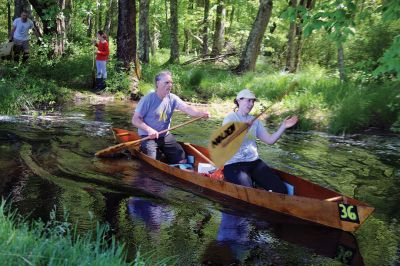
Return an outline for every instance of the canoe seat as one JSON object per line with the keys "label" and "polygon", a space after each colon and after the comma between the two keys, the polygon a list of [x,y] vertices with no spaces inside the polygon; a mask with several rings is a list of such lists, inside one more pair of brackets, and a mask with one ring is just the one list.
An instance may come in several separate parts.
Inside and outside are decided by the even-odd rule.
{"label": "canoe seat", "polygon": [[193,171],[194,169],[193,170],[193,166],[192,164],[188,164],[181,163],[177,164],[170,164],[170,166],[180,168],[182,170],[188,170]]}

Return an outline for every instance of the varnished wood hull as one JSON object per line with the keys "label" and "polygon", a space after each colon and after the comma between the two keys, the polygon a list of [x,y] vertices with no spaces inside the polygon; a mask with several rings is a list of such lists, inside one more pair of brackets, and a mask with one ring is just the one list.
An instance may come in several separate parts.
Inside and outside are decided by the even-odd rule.
{"label": "varnished wood hull", "polygon": [[[173,167],[160,161],[153,159],[139,151],[137,146],[131,146],[129,150],[133,155],[160,170],[182,180],[210,190],[214,192],[240,200],[250,204],[319,224],[349,232],[354,232],[366,219],[373,212],[374,208],[362,202],[352,198],[344,196],[338,193],[315,184],[296,176],[274,169],[284,181],[294,186],[294,195],[289,196],[283,194],[270,192],[260,189],[246,187],[223,181],[209,178],[194,171],[188,171]],[[181,143],[187,154],[195,156],[195,169],[199,163],[207,161],[195,151],[197,150],[210,159],[207,148],[187,143]],[[136,132],[113,128],[117,141],[124,142],[140,139]],[[357,220],[342,219],[345,214],[346,208],[351,210],[350,214],[356,212],[357,216]]]}

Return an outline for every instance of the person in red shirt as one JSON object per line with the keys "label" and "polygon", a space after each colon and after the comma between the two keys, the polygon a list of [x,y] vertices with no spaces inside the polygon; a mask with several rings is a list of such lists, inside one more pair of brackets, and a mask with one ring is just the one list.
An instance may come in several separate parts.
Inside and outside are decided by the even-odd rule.
{"label": "person in red shirt", "polygon": [[97,72],[96,81],[96,85],[95,89],[97,90],[101,90],[105,88],[106,87],[105,80],[107,77],[106,64],[108,59],[109,53],[109,46],[107,41],[107,37],[106,33],[103,32],[105,31],[98,31],[97,36],[98,41],[97,43],[95,39],[93,42],[96,47],[97,47],[96,58],[96,64]]}

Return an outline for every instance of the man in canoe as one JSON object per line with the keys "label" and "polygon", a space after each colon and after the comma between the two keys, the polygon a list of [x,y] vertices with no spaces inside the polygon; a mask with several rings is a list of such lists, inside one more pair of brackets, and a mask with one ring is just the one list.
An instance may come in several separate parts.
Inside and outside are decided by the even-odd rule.
{"label": "man in canoe", "polygon": [[162,134],[157,133],[169,128],[174,110],[177,109],[191,116],[208,118],[210,116],[208,112],[195,109],[187,104],[176,95],[170,92],[173,85],[172,74],[168,71],[161,71],[155,78],[156,91],[152,92],[141,98],[137,106],[132,119],[132,124],[138,128],[138,133],[142,138],[149,136],[150,139],[141,142],[141,151],[155,159],[158,158],[157,153],[157,149],[161,150],[169,163],[173,164],[180,163],[186,163],[185,153],[183,149],[177,142],[174,136],[169,132]]}
{"label": "man in canoe", "polygon": [[[277,131],[273,134],[269,134],[260,121],[257,119],[252,123],[238,151],[225,163],[223,172],[226,181],[245,186],[252,187],[253,182],[258,186],[270,191],[287,194],[287,189],[283,181],[268,167],[266,163],[259,158],[256,142],[256,138],[267,144],[273,145],[279,139],[286,129],[295,125],[298,120],[297,115],[284,120]],[[251,123],[254,117],[249,114],[254,106],[256,97],[253,92],[248,89],[244,89],[238,93],[234,102],[236,106],[235,111],[228,114],[223,121],[224,125],[230,122],[238,122]]]}

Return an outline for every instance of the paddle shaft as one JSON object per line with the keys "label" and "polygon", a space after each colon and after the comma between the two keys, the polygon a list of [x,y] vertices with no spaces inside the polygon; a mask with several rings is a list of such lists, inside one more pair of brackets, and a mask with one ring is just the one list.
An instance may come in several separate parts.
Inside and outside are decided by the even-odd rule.
{"label": "paddle shaft", "polygon": [[185,143],[186,146],[190,147],[194,153],[200,157],[208,163],[214,165],[215,167],[215,163],[201,152],[196,148],[189,143]]}
{"label": "paddle shaft", "polygon": [[[150,139],[150,136],[148,136],[138,140],[121,143],[107,148],[99,151],[94,154],[97,156],[101,156],[110,154],[118,152],[127,148],[127,147],[132,146],[144,140]],[[197,117],[193,119],[183,123],[164,130],[163,130],[157,133],[162,134],[175,129],[186,125],[194,122],[204,117]]]}

